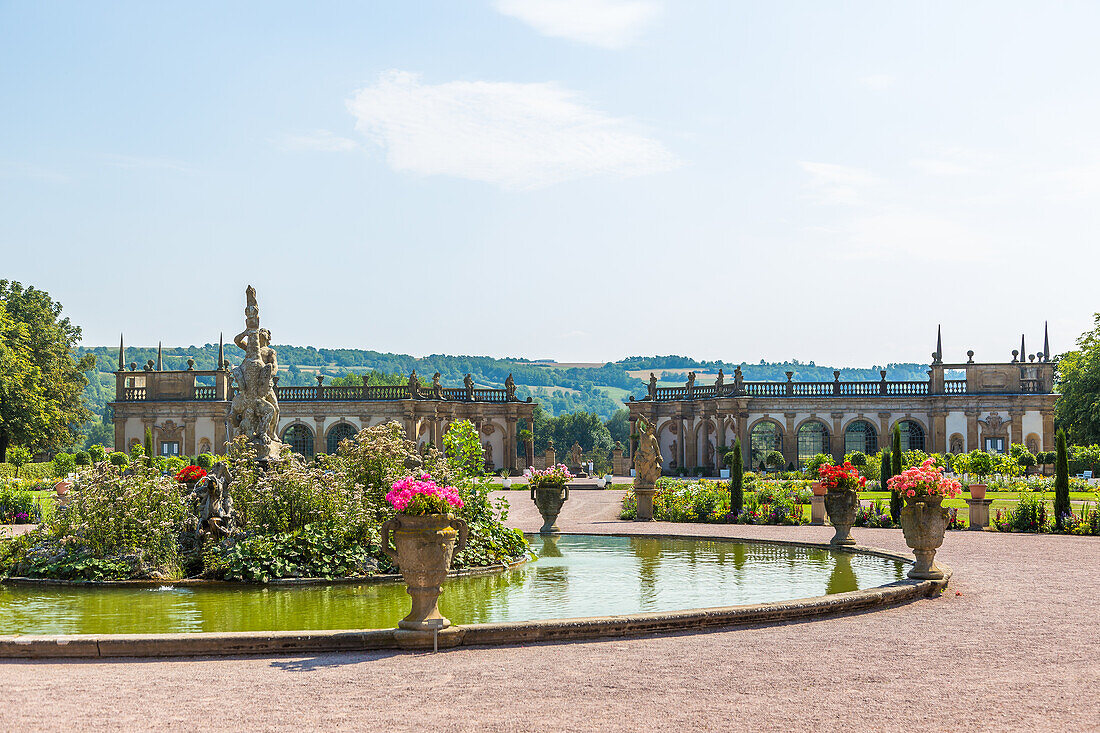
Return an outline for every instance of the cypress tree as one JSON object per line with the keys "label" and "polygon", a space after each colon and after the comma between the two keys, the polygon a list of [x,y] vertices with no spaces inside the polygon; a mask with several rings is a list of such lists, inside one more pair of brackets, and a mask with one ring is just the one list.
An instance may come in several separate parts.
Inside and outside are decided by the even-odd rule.
{"label": "cypress tree", "polygon": [[888,480],[891,476],[891,452],[888,450],[884,450],[881,455],[880,472],[880,478],[881,490],[887,490],[887,484]]}
{"label": "cypress tree", "polygon": [[735,518],[743,508],[744,499],[743,478],[744,471],[742,449],[739,437],[735,442],[732,450],[729,454],[731,470],[730,499],[730,513]]}
{"label": "cypress tree", "polygon": [[151,428],[147,427],[146,426],[144,436],[144,447],[146,458],[146,464],[151,465],[154,454],[153,451],[153,438]]}
{"label": "cypress tree", "polygon": [[[892,435],[891,464],[890,466],[891,476],[899,475],[902,471],[901,433],[899,424],[895,424]],[[890,500],[890,513],[892,521],[896,524],[900,524],[900,519],[902,504],[902,499],[900,493],[896,491],[891,491]]]}
{"label": "cypress tree", "polygon": [[1070,501],[1069,492],[1068,461],[1064,429],[1059,429],[1057,433],[1057,443],[1054,490],[1055,492],[1054,509],[1056,529],[1061,532],[1064,528],[1064,518],[1072,512]]}

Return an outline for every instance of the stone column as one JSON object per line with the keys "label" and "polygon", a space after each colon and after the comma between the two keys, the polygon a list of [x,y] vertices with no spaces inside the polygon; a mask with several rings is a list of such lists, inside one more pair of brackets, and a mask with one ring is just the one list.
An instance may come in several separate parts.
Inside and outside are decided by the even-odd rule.
{"label": "stone column", "polygon": [[966,451],[968,452],[980,448],[979,439],[978,422],[978,417],[980,412],[978,408],[968,408],[964,410],[967,422]]}
{"label": "stone column", "polygon": [[221,455],[225,454],[225,444],[227,441],[227,420],[225,415],[214,418],[214,433],[212,450],[214,454]]}
{"label": "stone column", "polygon": [[946,410],[937,408],[930,411],[930,429],[929,444],[926,448],[928,453],[943,453],[948,451],[946,428]]}
{"label": "stone column", "polygon": [[183,454],[189,456],[194,456],[196,453],[196,418],[191,415],[184,416],[184,437]]}
{"label": "stone column", "polygon": [[628,437],[629,443],[629,454],[630,452],[629,463],[630,467],[634,468],[634,458],[637,448],[637,441],[633,436],[637,434],[637,419],[633,417],[630,420],[630,433]]}
{"label": "stone column", "polygon": [[1042,439],[1043,449],[1047,451],[1056,450],[1056,444],[1054,428],[1054,417],[1053,410],[1049,409],[1042,410],[1042,431],[1043,429]]}
{"label": "stone column", "polygon": [[126,418],[119,415],[117,407],[112,416],[112,421],[114,428],[114,444],[116,452],[126,452],[127,448],[125,444],[125,432]]}
{"label": "stone column", "polygon": [[511,471],[516,471],[517,453],[517,444],[516,440],[517,426],[517,420],[515,416],[510,415],[506,418],[505,449],[507,457],[503,467]]}
{"label": "stone column", "polygon": [[878,412],[879,424],[879,436],[878,441],[880,450],[890,450],[891,443],[892,439],[890,431],[890,418],[892,413],[888,412]]}
{"label": "stone column", "polygon": [[623,450],[617,447],[612,449],[612,474],[618,476],[628,474],[624,469],[625,462],[623,456]]}
{"label": "stone column", "polygon": [[326,444],[324,430],[325,416],[314,416],[315,425],[314,434],[314,454],[319,455],[324,454],[326,450]]}
{"label": "stone column", "polygon": [[793,464],[797,465],[797,433],[795,429],[795,420],[798,413],[792,412],[784,412],[785,422],[783,441],[783,451],[785,463],[781,470],[786,470],[788,465]]}
{"label": "stone column", "polygon": [[844,412],[831,412],[832,426],[830,438],[830,447],[834,462],[838,464],[843,462],[845,451],[845,447],[842,420],[843,422]]}
{"label": "stone column", "polygon": [[1012,408],[1007,411],[1010,417],[1009,429],[1010,427],[1010,443],[1024,445],[1023,422],[1024,410],[1016,408]]}

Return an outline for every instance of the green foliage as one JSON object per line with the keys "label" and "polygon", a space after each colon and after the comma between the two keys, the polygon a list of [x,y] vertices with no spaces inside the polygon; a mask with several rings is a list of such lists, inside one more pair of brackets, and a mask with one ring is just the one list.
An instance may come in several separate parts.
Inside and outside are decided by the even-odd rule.
{"label": "green foliage", "polygon": [[144,439],[143,443],[144,447],[144,455],[151,458],[156,455],[154,450],[152,433],[151,428],[147,426],[144,433]]}
{"label": "green foliage", "polygon": [[1078,349],[1060,355],[1057,364],[1057,389],[1062,395],[1055,404],[1056,421],[1066,430],[1068,440],[1078,444],[1088,444],[1100,442],[1100,312],[1094,315],[1094,327],[1080,336],[1077,342]]}
{"label": "green foliage", "polygon": [[804,468],[805,475],[814,479],[818,478],[819,472],[819,468],[824,465],[833,465],[834,461],[831,455],[823,453],[819,453],[811,457],[807,462]]}
{"label": "green foliage", "polygon": [[730,461],[730,512],[736,517],[744,507],[744,476],[743,455],[741,442],[739,438],[735,440],[733,448],[726,456]]}
{"label": "green foliage", "polygon": [[16,477],[18,477],[20,469],[30,461],[31,457],[30,452],[21,446],[15,446],[8,449],[7,456],[8,460],[15,468]]}
{"label": "green foliage", "polygon": [[92,465],[91,457],[88,451],[80,451],[74,455],[74,464],[77,466],[86,467]]}
{"label": "green foliage", "polygon": [[98,463],[104,461],[106,458],[107,450],[101,445],[92,445],[87,450],[90,457],[93,463]]}
{"label": "green foliage", "polygon": [[1012,532],[1048,532],[1052,529],[1045,502],[1042,497],[1029,493],[1022,493],[1019,497],[1017,504],[1007,510],[998,510],[992,523],[999,531]]}
{"label": "green foliage", "polygon": [[46,559],[29,565],[22,572],[26,577],[81,581],[106,581],[132,578],[135,573],[135,568],[129,560],[124,558],[100,558],[87,551],[81,551],[50,560]]}
{"label": "green foliage", "polygon": [[1066,435],[1064,429],[1059,429],[1057,433],[1055,473],[1055,483],[1054,516],[1056,527],[1060,532],[1064,527],[1065,515],[1072,513],[1069,491],[1068,459],[1066,445]]}
{"label": "green foliage", "polygon": [[196,456],[195,460],[195,464],[208,471],[212,468],[215,462],[215,457],[207,452]]}
{"label": "green foliage", "polygon": [[126,453],[120,452],[113,452],[108,455],[108,461],[113,465],[117,467],[123,468],[129,465],[129,458]]}
{"label": "green foliage", "polygon": [[345,532],[333,524],[319,523],[306,525],[297,530],[271,535],[255,535],[229,546],[215,545],[204,552],[203,560],[206,576],[230,580],[265,583],[277,578],[333,578],[365,575],[376,567],[376,563],[369,560],[372,544],[349,542]]}
{"label": "green foliage", "polygon": [[61,315],[62,307],[44,291],[12,281],[0,280],[0,460],[5,460],[10,445],[17,444],[35,451],[55,452],[71,446],[79,440],[78,428],[92,416],[82,400],[87,379],[82,373],[95,367],[95,356],[86,355],[76,362],[70,354],[80,340],[81,330]]}
{"label": "green foliage", "polygon": [[444,435],[443,442],[446,456],[453,469],[471,476],[481,476],[484,472],[484,449],[480,441],[476,427],[468,420],[459,420],[451,423]]}
{"label": "green foliage", "polygon": [[854,466],[858,468],[864,467],[868,465],[868,458],[866,454],[860,451],[855,451],[845,456],[845,459]]}
{"label": "green foliage", "polygon": [[19,486],[16,482],[8,480],[0,480],[0,524],[33,524],[41,521],[41,511],[39,505],[32,494]]}
{"label": "green foliage", "polygon": [[61,477],[65,476],[74,471],[75,467],[75,461],[73,455],[66,453],[59,453],[54,456],[52,463],[55,475]]}
{"label": "green foliage", "polygon": [[[43,462],[41,463],[27,463],[18,469],[18,478],[29,480],[45,480],[55,478],[56,474],[53,462]],[[16,478],[16,467],[9,463],[0,463],[0,477],[9,478]]]}
{"label": "green foliage", "polygon": [[773,469],[779,468],[783,465],[784,459],[783,454],[777,450],[771,450],[766,453],[764,457],[764,463],[765,467]]}

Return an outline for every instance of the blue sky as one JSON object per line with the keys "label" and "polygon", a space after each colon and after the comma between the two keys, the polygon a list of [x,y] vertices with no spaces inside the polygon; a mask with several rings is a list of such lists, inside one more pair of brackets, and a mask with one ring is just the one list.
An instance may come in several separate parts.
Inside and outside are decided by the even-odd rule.
{"label": "blue sky", "polygon": [[201,344],[239,327],[245,284],[257,286],[264,320],[278,342],[413,353],[463,353],[597,361],[658,352],[737,360],[797,358],[841,365],[927,360],[941,321],[947,359],[1008,359],[1024,330],[1034,351],[1049,318],[1054,350],[1064,350],[1093,320],[1100,188],[1097,3],[677,2],[654,0],[454,0],[431,3],[0,3],[0,276],[42,286],[63,303],[91,344],[114,343],[122,330],[131,344]]}

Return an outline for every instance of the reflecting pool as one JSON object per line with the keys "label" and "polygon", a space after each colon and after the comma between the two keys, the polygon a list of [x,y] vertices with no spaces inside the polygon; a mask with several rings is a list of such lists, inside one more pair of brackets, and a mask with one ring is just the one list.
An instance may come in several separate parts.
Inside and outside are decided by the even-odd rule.
{"label": "reflecting pool", "polygon": [[[555,538],[530,538],[539,559],[497,574],[449,579],[440,598],[440,610],[456,624],[612,615],[773,602],[869,588],[902,580],[907,566],[894,560],[807,548],[713,540],[568,535]],[[121,633],[154,633],[220,631],[391,628],[409,611],[409,599],[401,582],[294,586],[174,586],[168,583],[158,588],[0,585],[0,634]]]}

